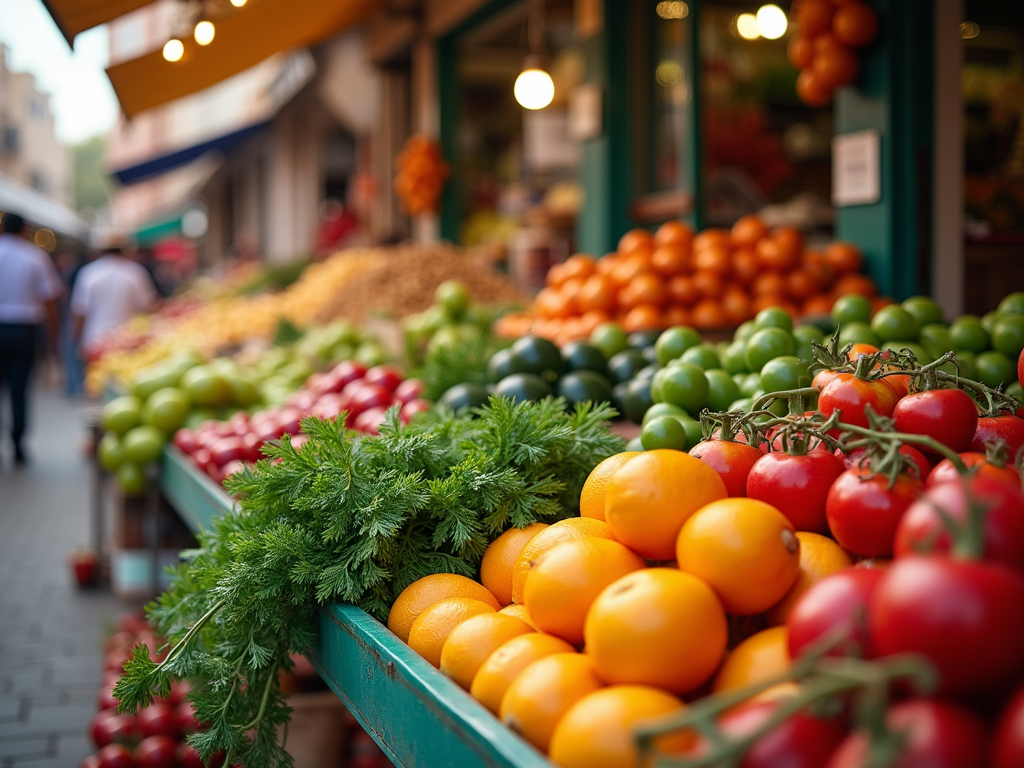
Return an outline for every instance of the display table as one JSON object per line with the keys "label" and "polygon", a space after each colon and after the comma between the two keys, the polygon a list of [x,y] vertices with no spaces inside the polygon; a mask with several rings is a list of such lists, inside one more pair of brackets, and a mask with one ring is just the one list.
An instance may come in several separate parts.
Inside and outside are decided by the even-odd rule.
{"label": "display table", "polygon": [[[351,605],[332,605],[321,611],[320,642],[312,657],[315,668],[392,761],[399,766],[422,768],[430,766],[502,766],[524,768],[551,768],[548,760],[504,727],[493,715],[365,612]],[[216,515],[234,513],[234,504],[221,488],[196,468],[188,458],[171,444],[165,448],[161,480],[162,492],[192,530],[207,527]]]}

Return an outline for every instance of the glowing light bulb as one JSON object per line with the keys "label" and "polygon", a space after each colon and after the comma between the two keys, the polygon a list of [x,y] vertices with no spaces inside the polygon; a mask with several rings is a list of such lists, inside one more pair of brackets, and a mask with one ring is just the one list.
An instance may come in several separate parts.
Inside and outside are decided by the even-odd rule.
{"label": "glowing light bulb", "polygon": [[743,13],[736,17],[736,26],[737,32],[743,39],[750,40],[754,40],[760,37],[757,19],[755,15],[751,13]]}
{"label": "glowing light bulb", "polygon": [[199,22],[194,29],[194,37],[197,43],[202,46],[207,45],[213,41],[215,34],[215,28],[212,22],[204,20]]}
{"label": "glowing light bulb", "polygon": [[552,102],[555,90],[552,78],[545,70],[536,68],[529,68],[523,70],[517,78],[514,87],[514,95],[518,103],[525,108],[533,110],[538,110],[547,106]]}
{"label": "glowing light bulb", "polygon": [[246,3],[247,0],[230,0],[231,4],[235,7],[243,7]]}
{"label": "glowing light bulb", "polygon": [[170,62],[176,62],[180,60],[184,53],[184,45],[180,40],[173,38],[165,43],[162,51],[164,59]]}
{"label": "glowing light bulb", "polygon": [[756,15],[756,24],[758,33],[764,38],[772,40],[781,38],[785,33],[788,27],[788,21],[784,12],[777,5],[769,4],[759,8]]}

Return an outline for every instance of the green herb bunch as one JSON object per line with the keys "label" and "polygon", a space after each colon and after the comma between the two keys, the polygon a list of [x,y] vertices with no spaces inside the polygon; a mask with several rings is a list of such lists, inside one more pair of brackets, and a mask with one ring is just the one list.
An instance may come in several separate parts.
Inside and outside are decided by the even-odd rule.
{"label": "green herb bunch", "polygon": [[490,382],[488,363],[495,353],[508,346],[510,342],[498,338],[487,330],[469,334],[457,344],[442,344],[428,351],[421,366],[411,372],[410,377],[418,379],[424,383],[423,397],[431,401],[436,401],[451,387],[465,383],[486,384]]}
{"label": "green herb bunch", "polygon": [[277,679],[291,668],[290,654],[307,652],[315,645],[319,607],[331,602],[355,603],[383,622],[400,590],[425,575],[447,571],[474,577],[487,544],[508,528],[564,518],[576,511],[582,486],[595,464],[624,447],[622,440],[609,432],[606,423],[615,413],[609,406],[584,404],[567,413],[563,400],[516,404],[498,396],[472,415],[427,414],[409,425],[401,425],[393,407],[378,437],[358,436],[344,428],[344,420],[305,419],[301,426],[310,439],[298,449],[289,442],[263,449],[268,458],[232,478],[227,489],[239,498],[238,513],[221,516],[199,536],[200,547],[185,554],[168,590],[149,609],[151,623],[170,640],[163,661],[153,662],[145,645],[136,649],[115,689],[122,711],[134,712],[168,691],[172,679],[190,679],[197,718],[209,728],[189,739],[205,759],[223,749],[227,760],[252,768],[291,766],[278,734],[291,716]]}

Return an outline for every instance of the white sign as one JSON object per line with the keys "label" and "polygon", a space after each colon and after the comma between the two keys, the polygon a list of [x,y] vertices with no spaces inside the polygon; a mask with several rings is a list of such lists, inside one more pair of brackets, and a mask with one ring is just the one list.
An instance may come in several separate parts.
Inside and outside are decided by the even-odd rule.
{"label": "white sign", "polygon": [[881,199],[879,133],[875,130],[866,130],[837,136],[832,139],[833,177],[832,203],[838,207],[877,203]]}
{"label": "white sign", "polygon": [[602,91],[599,85],[591,83],[577,86],[570,92],[568,101],[569,117],[568,133],[570,137],[578,141],[582,141],[599,137],[602,132]]}

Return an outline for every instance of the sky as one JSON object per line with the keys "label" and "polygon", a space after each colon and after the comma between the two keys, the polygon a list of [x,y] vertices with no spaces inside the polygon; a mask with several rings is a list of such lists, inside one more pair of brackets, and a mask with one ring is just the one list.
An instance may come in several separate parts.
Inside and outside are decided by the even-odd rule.
{"label": "sky", "polygon": [[69,47],[40,0],[0,0],[0,41],[9,47],[12,55],[8,64],[14,71],[27,71],[36,76],[38,89],[51,95],[51,107],[55,117],[57,138],[63,143],[71,144],[108,131],[114,125],[118,112],[116,97],[104,71],[108,56],[106,27],[95,28],[76,36],[74,52]]}

